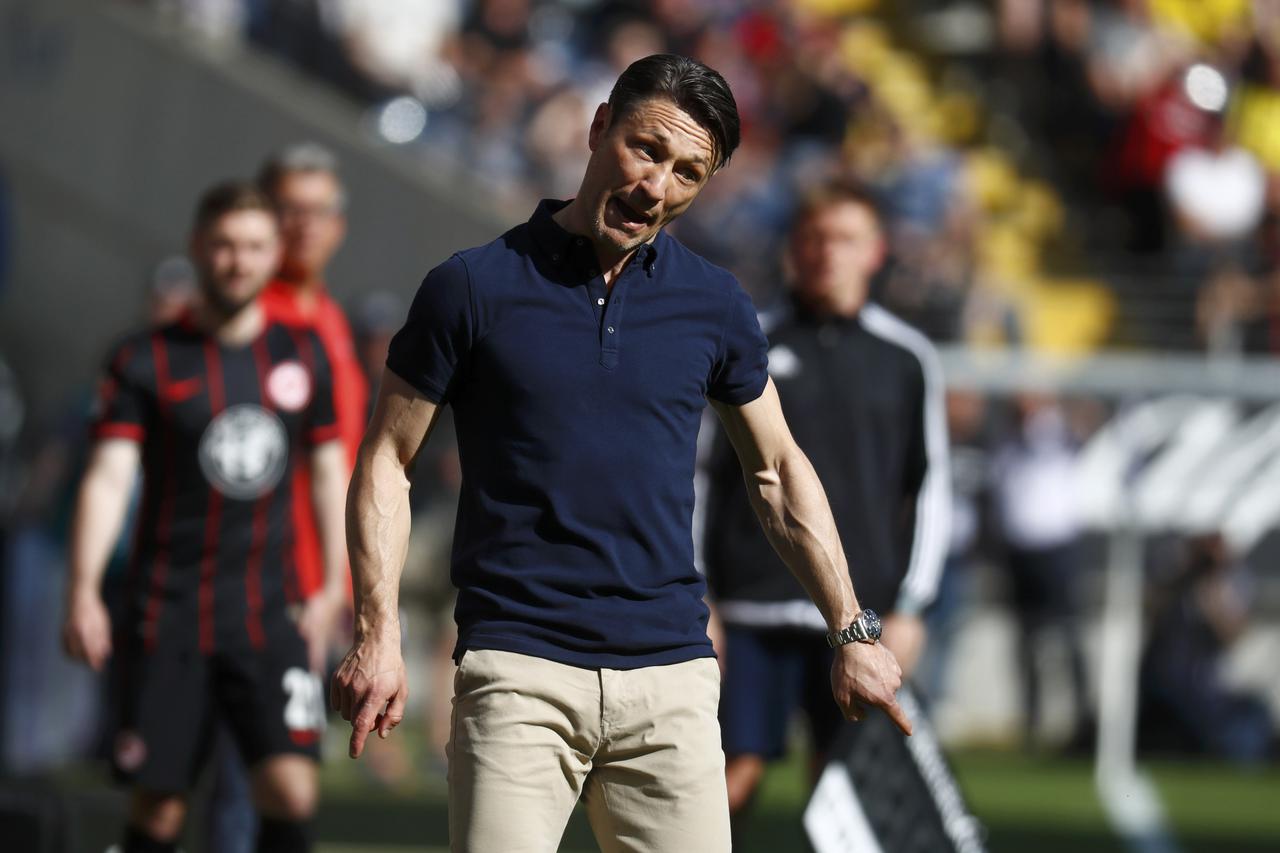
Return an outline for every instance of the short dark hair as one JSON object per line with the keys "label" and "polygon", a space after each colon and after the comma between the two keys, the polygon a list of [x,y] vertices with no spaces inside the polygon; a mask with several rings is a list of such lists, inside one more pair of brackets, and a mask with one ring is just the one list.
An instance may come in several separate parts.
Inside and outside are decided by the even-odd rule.
{"label": "short dark hair", "polygon": [[654,54],[634,62],[624,70],[615,83],[608,101],[614,117],[626,115],[644,101],[657,97],[667,97],[710,133],[713,141],[714,169],[724,166],[740,143],[740,120],[735,100],[727,83],[718,72],[692,58],[671,54]]}
{"label": "short dark hair", "polygon": [[339,162],[337,155],[329,148],[319,143],[308,141],[290,145],[276,151],[265,160],[257,174],[257,185],[269,195],[274,195],[281,179],[286,175],[296,173],[322,173],[331,175],[339,186],[339,207],[345,207],[345,192],[341,185]]}
{"label": "short dark hair", "polygon": [[241,181],[226,181],[211,187],[202,194],[197,205],[193,227],[196,232],[202,231],[216,220],[232,212],[245,211],[262,211],[274,219],[275,209],[270,200],[260,188],[252,183]]}
{"label": "short dark hair", "polygon": [[806,188],[800,192],[791,220],[792,232],[814,214],[839,204],[853,204],[867,209],[872,215],[878,227],[883,229],[885,220],[880,201],[875,192],[864,184],[848,178],[835,178],[822,181]]}

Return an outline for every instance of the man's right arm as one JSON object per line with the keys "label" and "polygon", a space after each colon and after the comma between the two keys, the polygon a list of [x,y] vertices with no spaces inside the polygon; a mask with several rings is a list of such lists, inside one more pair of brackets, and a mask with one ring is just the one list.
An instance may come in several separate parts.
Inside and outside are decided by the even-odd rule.
{"label": "man's right arm", "polygon": [[97,441],[91,452],[89,463],[80,486],[72,525],[70,551],[70,579],[63,636],[64,645],[69,655],[99,671],[111,652],[111,634],[109,617],[101,596],[101,582],[112,550],[121,532],[140,462],[140,445],[135,441],[123,438],[110,438]]}
{"label": "man's right arm", "polygon": [[401,652],[398,607],[399,584],[410,533],[409,489],[411,465],[438,418],[441,408],[392,371],[386,370],[382,380],[375,411],[359,451],[348,494],[346,524],[355,608],[354,644],[335,673],[331,690],[331,703],[353,726],[349,755],[354,758],[361,754],[367,735],[376,728],[384,739],[403,717],[407,685]]}

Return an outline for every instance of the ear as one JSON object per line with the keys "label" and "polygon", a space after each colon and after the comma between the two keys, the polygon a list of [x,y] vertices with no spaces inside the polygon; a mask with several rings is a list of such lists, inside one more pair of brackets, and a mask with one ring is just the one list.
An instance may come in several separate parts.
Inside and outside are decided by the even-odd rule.
{"label": "ear", "polygon": [[596,110],[589,131],[589,150],[593,153],[597,148],[602,138],[609,128],[611,120],[611,111],[608,103],[601,103]]}

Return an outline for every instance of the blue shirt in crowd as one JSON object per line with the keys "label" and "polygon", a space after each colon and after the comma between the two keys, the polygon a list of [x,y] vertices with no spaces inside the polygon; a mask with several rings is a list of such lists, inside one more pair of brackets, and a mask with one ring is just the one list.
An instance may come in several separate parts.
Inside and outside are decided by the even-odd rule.
{"label": "blue shirt in crowd", "polygon": [[691,529],[695,448],[701,413],[708,398],[739,406],[758,398],[767,383],[767,346],[750,299],[730,273],[707,262],[664,233],[645,245],[607,290],[589,240],[566,233],[551,217],[565,202],[543,201],[529,220],[487,245],[458,253],[426,275],[405,324],[391,342],[387,365],[432,401],[454,406],[463,481],[453,546],[452,579],[458,590],[456,660],[469,648],[512,651],[585,667],[629,668],[667,664],[714,655],[706,634],[705,583],[694,567]]}

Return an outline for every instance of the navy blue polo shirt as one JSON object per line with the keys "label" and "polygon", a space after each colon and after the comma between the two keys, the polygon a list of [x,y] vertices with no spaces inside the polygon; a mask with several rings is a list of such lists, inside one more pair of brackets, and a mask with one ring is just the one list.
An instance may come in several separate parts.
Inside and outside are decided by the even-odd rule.
{"label": "navy blue polo shirt", "polygon": [[487,245],[456,254],[426,275],[405,324],[390,343],[387,367],[433,401],[454,406],[463,481],[452,552],[452,579],[458,590],[456,659],[468,648],[513,651],[579,666],[621,668],[667,664],[714,655],[706,634],[705,584],[694,567],[691,529],[695,449],[700,417],[708,398],[739,406],[758,398],[767,383],[767,344],[748,296],[730,273],[702,259],[665,233],[641,248],[607,291],[590,243],[565,231],[551,217],[566,202],[542,201],[531,219]]}

